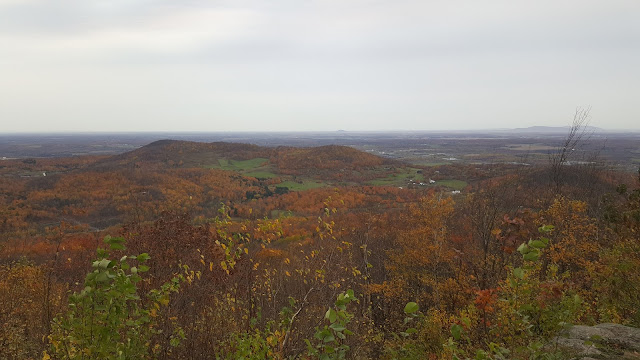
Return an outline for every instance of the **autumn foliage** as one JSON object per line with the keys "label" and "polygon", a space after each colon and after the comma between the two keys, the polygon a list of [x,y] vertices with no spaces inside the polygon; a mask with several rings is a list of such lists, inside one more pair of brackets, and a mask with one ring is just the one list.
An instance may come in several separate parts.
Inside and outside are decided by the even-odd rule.
{"label": "autumn foliage", "polygon": [[[507,348],[522,359],[534,353],[537,345],[561,331],[563,323],[614,322],[640,326],[640,214],[640,184],[627,181],[627,174],[593,174],[599,186],[591,188],[587,199],[569,182],[551,188],[540,176],[544,169],[453,165],[440,168],[470,182],[460,195],[438,186],[374,186],[372,181],[406,169],[403,164],[340,146],[312,148],[262,148],[255,145],[161,141],[120,156],[43,160],[34,163],[8,160],[0,175],[0,321],[0,358],[24,359],[61,354],[50,350],[62,341],[50,324],[69,312],[69,304],[86,304],[69,294],[81,294],[97,250],[106,235],[126,239],[126,252],[115,246],[109,255],[116,260],[131,254],[147,254],[145,273],[128,296],[153,319],[140,321],[147,329],[140,354],[157,358],[323,358],[400,358],[411,359],[464,357],[479,349],[493,356]],[[151,293],[178,276],[181,280],[153,311],[159,300],[136,296]],[[39,172],[48,176],[19,176]]]}

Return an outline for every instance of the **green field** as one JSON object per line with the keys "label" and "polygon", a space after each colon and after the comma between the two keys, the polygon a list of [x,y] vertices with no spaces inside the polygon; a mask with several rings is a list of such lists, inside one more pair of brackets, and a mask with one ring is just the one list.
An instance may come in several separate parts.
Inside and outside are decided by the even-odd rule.
{"label": "green field", "polygon": [[467,182],[460,180],[451,179],[447,179],[445,180],[438,180],[435,185],[445,186],[455,190],[461,190],[465,188],[468,185]]}
{"label": "green field", "polygon": [[255,158],[247,160],[234,160],[221,158],[217,160],[217,164],[207,165],[203,167],[208,168],[239,172],[243,175],[258,178],[273,178],[278,176],[276,173],[272,172],[272,168],[268,163],[268,159],[264,158]]}
{"label": "green field", "polygon": [[224,170],[243,171],[247,171],[255,169],[264,165],[269,160],[265,158],[253,158],[255,159],[243,160],[238,160],[218,159],[219,166],[217,168]]}
{"label": "green field", "polygon": [[421,169],[411,168],[407,168],[398,173],[392,174],[386,177],[372,180],[368,181],[367,184],[381,186],[406,186],[409,180],[413,179],[414,181],[419,182],[424,181],[423,175],[417,172]]}
{"label": "green field", "polygon": [[256,171],[244,172],[243,175],[258,178],[262,178],[264,179],[269,178],[273,178],[279,176],[279,175],[269,171],[265,170],[263,171]]}

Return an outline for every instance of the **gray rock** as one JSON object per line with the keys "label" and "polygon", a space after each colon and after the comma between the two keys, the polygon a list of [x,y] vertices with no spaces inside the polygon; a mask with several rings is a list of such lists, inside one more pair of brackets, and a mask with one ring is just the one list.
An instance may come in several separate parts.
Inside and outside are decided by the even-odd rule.
{"label": "gray rock", "polygon": [[585,344],[584,340],[571,338],[558,337],[553,340],[559,348],[577,356],[602,355],[602,352],[597,349],[594,345]]}
{"label": "gray rock", "polygon": [[605,328],[587,326],[579,325],[575,325],[570,328],[567,333],[568,338],[584,340],[588,341],[598,339],[602,339],[606,341],[615,337],[615,333]]}
{"label": "gray rock", "polygon": [[552,343],[545,345],[549,350],[557,344],[558,348],[569,354],[576,360],[586,360],[601,359],[612,360],[616,359],[631,360],[640,360],[640,329],[630,327],[617,324],[601,324],[594,326],[587,326],[577,325],[572,327],[566,331],[560,336],[555,338]]}
{"label": "gray rock", "polygon": [[598,329],[607,331],[612,333],[613,336],[606,338],[605,341],[611,343],[618,345],[626,349],[637,351],[640,351],[640,329],[621,325],[620,324],[604,323],[605,324],[600,324],[593,327]]}

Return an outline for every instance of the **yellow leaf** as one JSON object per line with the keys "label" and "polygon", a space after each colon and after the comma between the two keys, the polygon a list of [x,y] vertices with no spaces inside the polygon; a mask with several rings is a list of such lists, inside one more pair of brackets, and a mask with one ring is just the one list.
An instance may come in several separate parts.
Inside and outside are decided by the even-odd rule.
{"label": "yellow leaf", "polygon": [[213,264],[211,261],[209,265],[209,270],[212,271],[213,271]]}

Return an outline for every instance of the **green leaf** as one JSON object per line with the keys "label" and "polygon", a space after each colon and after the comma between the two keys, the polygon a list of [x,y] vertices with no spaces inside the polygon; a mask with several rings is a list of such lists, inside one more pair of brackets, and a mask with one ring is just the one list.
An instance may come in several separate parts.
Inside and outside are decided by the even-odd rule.
{"label": "green leaf", "polygon": [[110,249],[113,250],[125,250],[125,246],[123,244],[117,243],[114,243],[110,244]]}
{"label": "green leaf", "polygon": [[459,340],[461,336],[462,330],[463,330],[462,326],[461,326],[457,324],[453,324],[451,327],[451,333],[455,340]]}
{"label": "green leaf", "polygon": [[463,317],[461,320],[463,324],[467,326],[468,327],[472,326],[471,325],[471,319],[468,317]]}
{"label": "green leaf", "polygon": [[104,238],[104,242],[110,245],[110,249],[115,250],[124,250],[125,248],[123,244],[125,243],[125,239],[121,237],[112,237],[108,235]]}
{"label": "green leaf", "polygon": [[539,249],[541,249],[545,247],[546,245],[543,241],[539,240],[533,240],[529,242],[529,246]]}
{"label": "green leaf", "polygon": [[552,225],[544,225],[538,228],[539,232],[544,233],[549,233],[553,231],[555,227]]}
{"label": "green leaf", "polygon": [[98,282],[104,282],[110,279],[107,273],[105,272],[101,272],[96,276],[95,281]]}
{"label": "green leaf", "polygon": [[98,262],[97,267],[102,269],[106,269],[111,265],[111,261],[107,259],[103,259],[99,261]]}
{"label": "green leaf", "polygon": [[150,259],[150,257],[147,253],[143,253],[139,255],[138,254],[137,259],[139,261],[144,262]]}
{"label": "green leaf", "polygon": [[338,313],[333,310],[331,310],[329,318],[330,322],[332,322],[332,323],[336,321],[338,316]]}
{"label": "green leaf", "polygon": [[529,247],[524,243],[522,243],[516,250],[522,254],[528,253],[527,252],[529,251]]}
{"label": "green leaf", "polygon": [[332,342],[336,341],[335,340],[335,338],[333,334],[328,334],[330,335],[325,336],[323,340],[323,342],[327,343]]}
{"label": "green leaf", "polygon": [[335,322],[337,318],[337,314],[336,311],[331,308],[329,308],[325,314],[325,318],[329,320],[329,321],[333,323]]}
{"label": "green leaf", "polygon": [[407,303],[404,309],[404,313],[407,314],[412,314],[419,310],[419,307],[417,303],[413,302],[408,302],[410,303]]}
{"label": "green leaf", "polygon": [[529,261],[537,261],[539,257],[539,252],[530,252],[525,254],[524,253],[523,259]]}
{"label": "green leaf", "polygon": [[516,268],[514,269],[513,270],[513,274],[516,278],[521,279],[525,278],[524,277],[524,270],[521,268]]}

